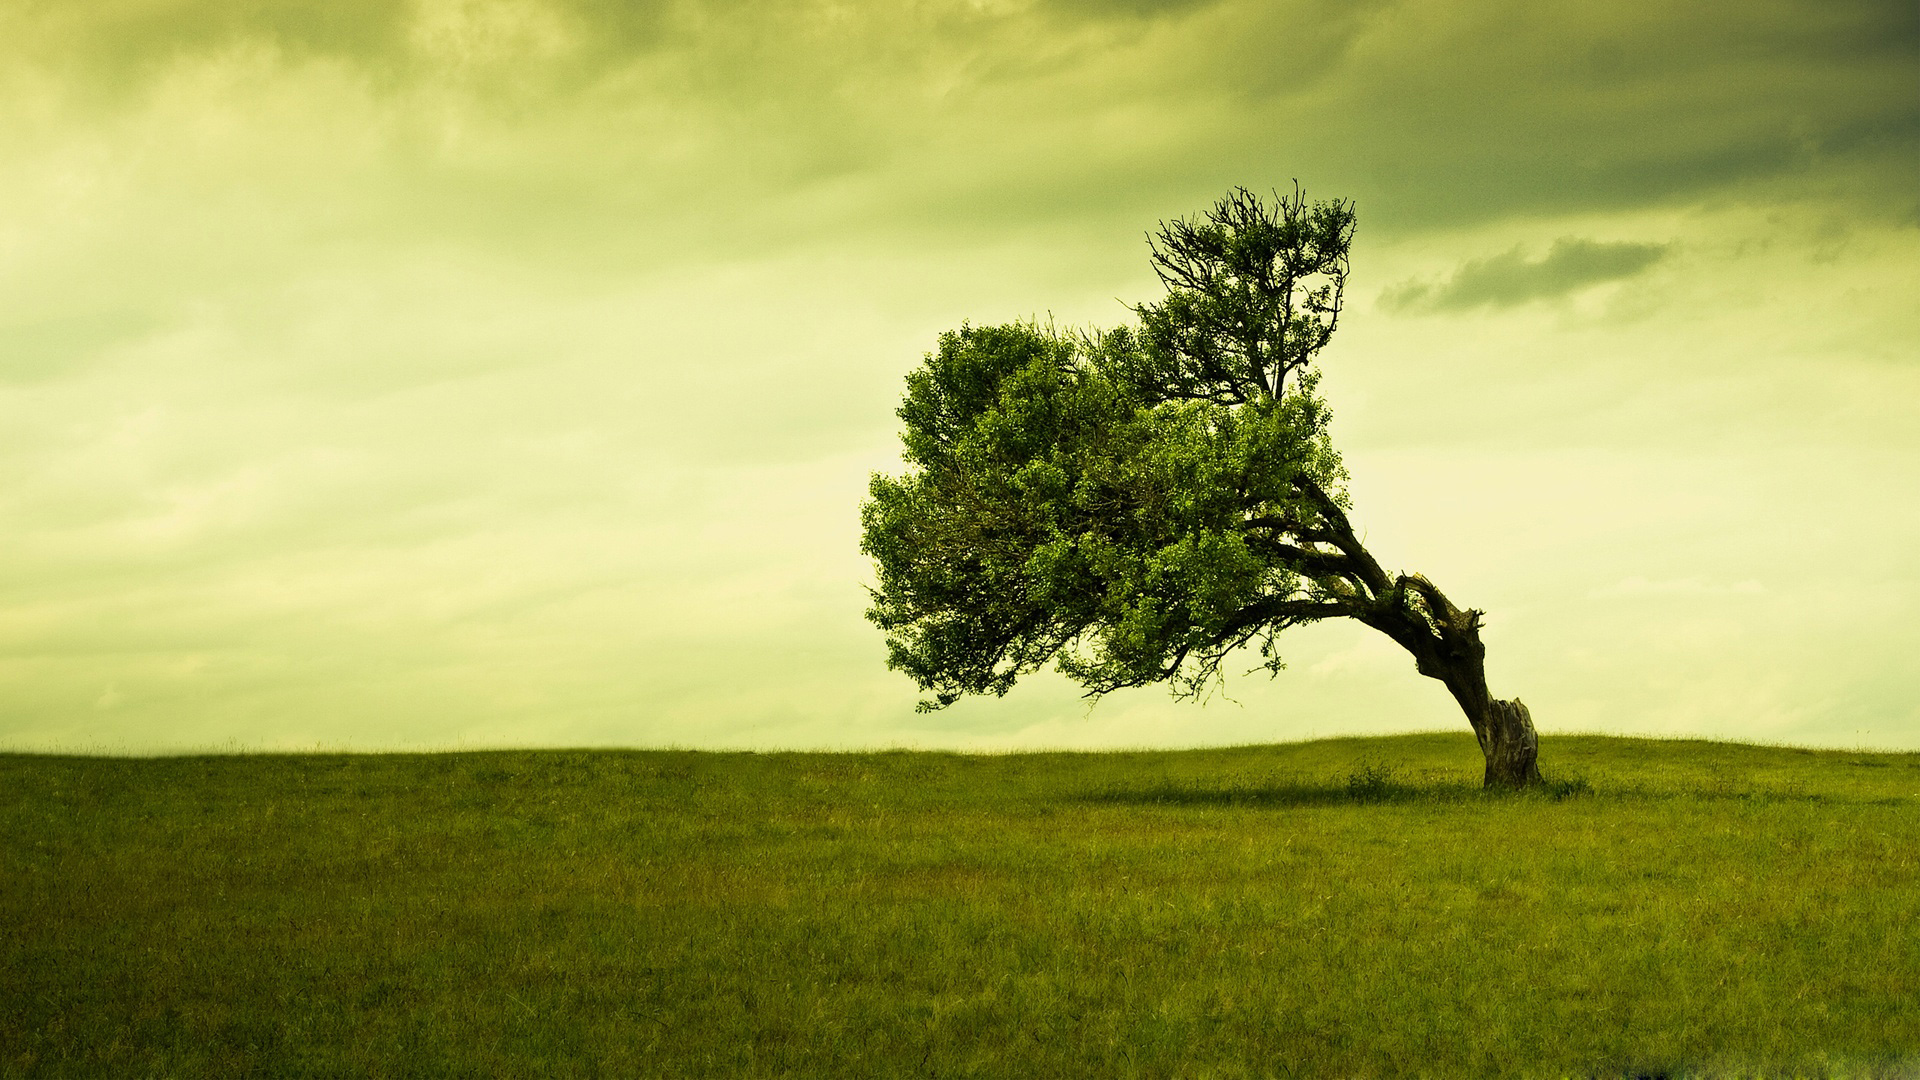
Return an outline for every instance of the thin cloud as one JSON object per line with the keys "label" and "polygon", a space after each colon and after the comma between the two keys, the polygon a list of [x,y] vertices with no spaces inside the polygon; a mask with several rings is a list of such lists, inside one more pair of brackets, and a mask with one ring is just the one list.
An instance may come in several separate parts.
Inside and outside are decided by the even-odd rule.
{"label": "thin cloud", "polygon": [[1607,242],[1567,237],[1556,240],[1543,258],[1531,260],[1518,247],[1497,256],[1463,263],[1445,282],[1435,283],[1411,280],[1388,287],[1380,296],[1381,306],[1390,311],[1456,311],[1482,307],[1511,307],[1531,301],[1563,297],[1588,286],[1633,277],[1663,260],[1670,251],[1671,244]]}

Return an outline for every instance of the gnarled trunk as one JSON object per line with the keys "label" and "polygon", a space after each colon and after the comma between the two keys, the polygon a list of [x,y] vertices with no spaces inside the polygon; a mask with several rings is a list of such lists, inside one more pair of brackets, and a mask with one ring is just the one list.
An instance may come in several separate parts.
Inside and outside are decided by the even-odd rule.
{"label": "gnarled trunk", "polygon": [[1482,611],[1456,608],[1431,582],[1419,575],[1402,575],[1396,583],[1395,604],[1372,614],[1367,620],[1407,648],[1414,655],[1418,672],[1441,681],[1460,705],[1474,731],[1485,758],[1484,787],[1522,788],[1540,782],[1537,737],[1528,708],[1518,700],[1493,699],[1487,688],[1484,671],[1485,647],[1479,636]]}
{"label": "gnarled trunk", "polygon": [[1538,741],[1528,708],[1518,699],[1494,699],[1487,689],[1484,672],[1484,647],[1478,636],[1478,612],[1464,612],[1461,618],[1442,623],[1437,650],[1432,657],[1418,657],[1420,672],[1441,680],[1459,703],[1475,733],[1485,760],[1483,787],[1522,788],[1542,781],[1537,764]]}
{"label": "gnarled trunk", "polygon": [[1475,726],[1485,758],[1484,786],[1524,787],[1542,781],[1537,765],[1537,736],[1527,707],[1518,698],[1509,700],[1491,700],[1483,723]]}
{"label": "gnarled trunk", "polygon": [[1294,479],[1296,488],[1315,508],[1326,525],[1325,532],[1291,526],[1309,544],[1329,544],[1340,552],[1334,556],[1315,546],[1286,549],[1307,572],[1329,570],[1349,582],[1343,592],[1349,606],[1332,605],[1338,613],[1349,615],[1389,636],[1413,654],[1419,673],[1442,681],[1461,707],[1475,733],[1485,758],[1484,786],[1521,788],[1541,782],[1537,761],[1537,738],[1528,708],[1518,700],[1492,699],[1486,685],[1484,670],[1485,647],[1479,636],[1483,611],[1458,608],[1424,575],[1406,573],[1391,578],[1360,542],[1339,503],[1311,479],[1303,476]]}

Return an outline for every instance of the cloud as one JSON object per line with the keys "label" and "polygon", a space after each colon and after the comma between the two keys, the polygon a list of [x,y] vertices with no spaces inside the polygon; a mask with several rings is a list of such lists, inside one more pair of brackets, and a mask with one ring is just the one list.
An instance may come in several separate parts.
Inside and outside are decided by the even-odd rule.
{"label": "cloud", "polygon": [[1432,283],[1412,279],[1387,288],[1380,296],[1381,307],[1395,312],[1456,311],[1485,306],[1510,307],[1531,301],[1563,297],[1588,286],[1633,277],[1661,261],[1671,249],[1669,244],[1596,241],[1565,236],[1555,241],[1545,256],[1537,260],[1528,259],[1519,246],[1498,256],[1465,262],[1444,282]]}
{"label": "cloud", "polygon": [[107,310],[0,325],[0,386],[23,384],[64,377],[85,366],[118,343],[132,340],[152,327],[149,319],[137,312]]}
{"label": "cloud", "polygon": [[324,67],[344,90],[364,91],[371,126],[341,147],[350,162],[367,150],[402,172],[427,220],[529,221],[531,194],[542,196],[542,226],[579,238],[604,235],[606,219],[658,206],[705,239],[731,230],[762,245],[773,232],[975,233],[982,228],[1029,229],[1074,218],[1135,235],[1155,217],[1192,210],[1234,183],[1262,189],[1297,177],[1315,194],[1356,197],[1368,232],[1389,233],[1545,214],[1664,205],[1776,187],[1845,192],[1865,205],[1905,214],[1920,148],[1920,36],[1910,3],[1784,2],[1732,10],[1716,0],[1655,5],[1542,7],[1501,0],[1336,4],[1321,0],[953,0],[912,5],[781,2],[606,3],[601,0],[422,0],[416,3],[119,2],[19,7],[0,16],[0,63],[47,75],[94,112],[140,111],[194,68],[269,56],[282,77],[255,71],[225,96],[235,103]]}

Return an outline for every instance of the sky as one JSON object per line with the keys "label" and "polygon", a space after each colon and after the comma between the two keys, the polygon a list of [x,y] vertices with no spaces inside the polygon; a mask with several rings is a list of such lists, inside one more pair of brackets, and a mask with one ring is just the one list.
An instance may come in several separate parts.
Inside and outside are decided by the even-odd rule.
{"label": "sky", "polygon": [[0,750],[105,753],[568,746],[1002,749],[1201,746],[1467,727],[1446,693],[1383,637],[1349,623],[1289,630],[1284,673],[1232,678],[1204,705],[1146,687],[1092,702],[1055,674],[929,715],[868,622],[857,512],[871,472],[897,472],[901,381],[948,328],[1032,318],[1070,327],[1116,326],[1157,295],[1144,236],[1159,220],[1196,214],[1235,185],[1354,200],[1359,216],[1346,314],[1319,363],[1366,541],[1388,568],[1427,574],[1459,604],[1485,609],[1491,689],[1526,700],[1542,732],[1604,732],[1856,747],[1920,746],[1920,6],[1908,0],[1667,0],[1645,3],[900,0],[886,3],[573,0],[27,0],[0,12]]}

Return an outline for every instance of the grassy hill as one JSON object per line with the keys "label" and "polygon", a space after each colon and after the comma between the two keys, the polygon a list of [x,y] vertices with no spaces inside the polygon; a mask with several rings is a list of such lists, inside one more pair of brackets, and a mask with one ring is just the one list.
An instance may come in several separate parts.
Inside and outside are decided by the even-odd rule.
{"label": "grassy hill", "polygon": [[1482,795],[1479,752],[1465,733],[1182,752],[968,756],[942,753],[792,754],[585,751],[104,759],[0,755],[0,1075],[88,1075],[1408,1076],[1725,1074],[1908,1075],[1920,1074],[1920,756],[1588,737],[1545,739],[1541,758],[1561,781],[1546,795]]}

